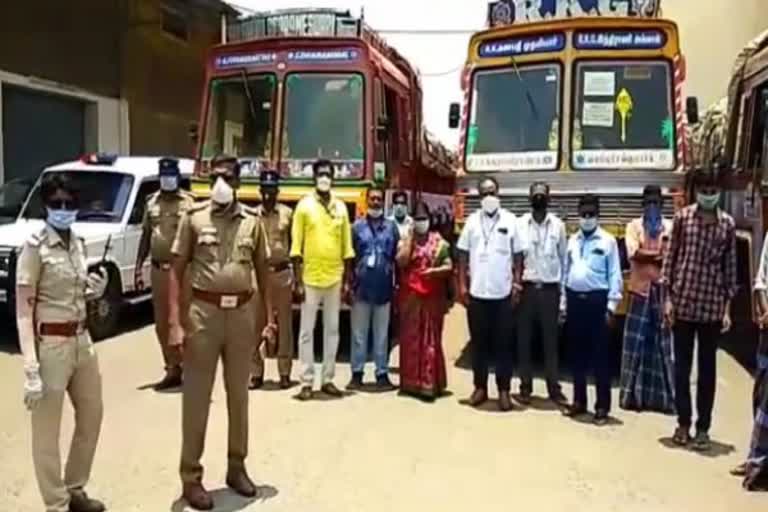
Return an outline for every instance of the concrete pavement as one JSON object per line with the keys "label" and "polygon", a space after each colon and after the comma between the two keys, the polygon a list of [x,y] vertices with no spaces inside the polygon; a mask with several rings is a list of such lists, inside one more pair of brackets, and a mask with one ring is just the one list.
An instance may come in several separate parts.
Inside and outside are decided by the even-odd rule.
{"label": "concrete pavement", "polygon": [[[446,322],[446,350],[449,361],[449,390],[454,394],[431,405],[392,394],[359,394],[337,401],[298,402],[292,398],[299,390],[252,392],[249,471],[262,487],[262,498],[252,503],[234,496],[223,485],[226,463],[226,405],[220,375],[214,393],[205,457],[205,484],[216,493],[217,511],[346,512],[422,511],[426,512],[535,510],[544,511],[698,512],[761,511],[768,509],[768,496],[746,494],[728,471],[745,453],[750,431],[751,377],[725,353],[719,353],[718,393],[712,437],[717,441],[713,454],[702,455],[666,447],[674,425],[674,418],[614,410],[618,422],[602,429],[565,419],[542,400],[528,411],[500,414],[491,409],[476,411],[458,403],[471,392],[471,373],[453,365],[467,338],[464,310],[455,309]],[[180,443],[180,394],[140,389],[161,377],[160,353],[151,326],[141,326],[141,318],[135,330],[97,345],[104,381],[105,419],[89,493],[104,500],[113,512],[187,510],[177,499],[180,489],[177,471]],[[0,365],[0,510],[43,511],[31,465],[28,413],[23,409],[21,360],[5,343]],[[72,410],[67,406],[62,438],[68,442],[72,429]],[[339,364],[336,382],[343,386],[349,378],[348,364]],[[269,360],[267,378],[276,378],[275,363]],[[537,382],[537,394],[544,394],[542,382]]]}

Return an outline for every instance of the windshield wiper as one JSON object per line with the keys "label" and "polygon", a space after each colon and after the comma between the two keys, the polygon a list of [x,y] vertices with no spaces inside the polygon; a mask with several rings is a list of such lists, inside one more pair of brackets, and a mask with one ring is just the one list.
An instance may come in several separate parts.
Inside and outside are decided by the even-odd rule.
{"label": "windshield wiper", "polygon": [[245,68],[241,68],[240,71],[243,85],[248,102],[249,108],[253,121],[257,123],[257,115],[250,88],[250,82]]}
{"label": "windshield wiper", "polygon": [[520,72],[518,64],[516,58],[513,56],[510,57],[514,68],[514,70],[519,81],[523,87],[526,97],[535,119],[539,119],[538,110],[536,106],[527,83],[523,78]]}

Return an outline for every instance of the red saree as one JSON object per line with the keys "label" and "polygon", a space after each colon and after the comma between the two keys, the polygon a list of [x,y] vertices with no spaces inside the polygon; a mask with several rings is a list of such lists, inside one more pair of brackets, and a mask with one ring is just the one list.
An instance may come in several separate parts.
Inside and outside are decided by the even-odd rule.
{"label": "red saree", "polygon": [[449,258],[448,245],[439,234],[431,232],[424,243],[416,243],[409,265],[401,271],[399,300],[400,374],[400,389],[404,392],[431,399],[440,396],[447,386],[446,367],[442,344],[442,332],[447,303],[446,279],[425,278],[420,274],[423,270],[444,265]]}

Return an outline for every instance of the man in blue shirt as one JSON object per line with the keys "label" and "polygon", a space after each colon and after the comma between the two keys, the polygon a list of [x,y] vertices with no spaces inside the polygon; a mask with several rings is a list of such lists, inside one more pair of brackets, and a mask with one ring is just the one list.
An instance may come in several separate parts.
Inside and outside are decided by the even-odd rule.
{"label": "man in blue shirt", "polygon": [[597,395],[594,419],[594,424],[601,425],[607,424],[611,403],[611,390],[610,353],[608,349],[608,330],[615,324],[614,313],[622,297],[622,278],[618,246],[614,237],[598,226],[599,200],[597,196],[586,194],[579,201],[580,230],[569,238],[565,268],[565,302],[566,322],[566,332],[568,343],[572,349],[572,366],[574,382],[574,397],[572,405],[565,411],[566,416],[575,417],[587,414],[587,397],[586,374],[591,367],[594,372]]}
{"label": "man in blue shirt", "polygon": [[372,326],[373,351],[376,370],[376,385],[381,392],[395,389],[388,378],[388,331],[390,319],[390,308],[394,287],[395,258],[399,239],[398,227],[394,222],[383,217],[384,190],[378,187],[373,187],[367,191],[367,216],[356,221],[352,228],[352,241],[356,256],[354,267],[354,281],[351,287],[354,294],[351,315],[352,340],[351,355],[352,378],[347,388],[353,390],[362,388],[364,368],[367,357],[369,335]]}

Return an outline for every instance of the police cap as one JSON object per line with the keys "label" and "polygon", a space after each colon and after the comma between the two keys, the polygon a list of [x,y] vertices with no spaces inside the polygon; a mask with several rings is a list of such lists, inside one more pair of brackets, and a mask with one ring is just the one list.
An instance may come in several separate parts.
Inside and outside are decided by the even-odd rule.
{"label": "police cap", "polygon": [[179,164],[178,160],[174,158],[167,157],[159,160],[159,174],[170,174],[177,175],[180,173]]}
{"label": "police cap", "polygon": [[265,170],[262,170],[260,174],[260,186],[265,187],[276,187],[279,185],[280,177],[279,173],[276,170],[269,169]]}

